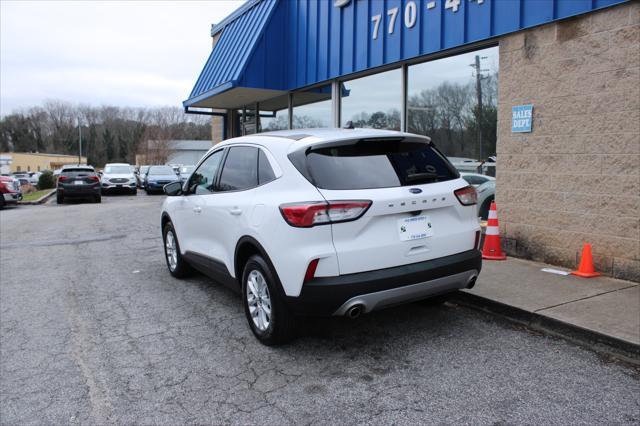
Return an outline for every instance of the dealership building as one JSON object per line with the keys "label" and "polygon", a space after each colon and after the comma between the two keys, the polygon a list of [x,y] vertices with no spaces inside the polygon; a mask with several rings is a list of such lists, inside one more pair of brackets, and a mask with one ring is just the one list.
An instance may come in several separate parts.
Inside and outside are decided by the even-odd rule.
{"label": "dealership building", "polygon": [[289,128],[354,126],[393,129],[428,135],[445,155],[463,161],[485,163],[479,170],[496,176],[495,194],[504,246],[508,254],[575,268],[584,242],[591,243],[597,268],[606,274],[640,282],[640,1],[630,0],[250,0],[211,29],[213,49],[184,106],[187,112],[213,115],[215,142],[223,138]]}

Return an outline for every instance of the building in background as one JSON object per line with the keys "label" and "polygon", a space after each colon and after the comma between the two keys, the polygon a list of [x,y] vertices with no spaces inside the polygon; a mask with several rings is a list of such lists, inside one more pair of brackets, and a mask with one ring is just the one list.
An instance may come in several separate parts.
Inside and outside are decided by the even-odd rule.
{"label": "building in background", "polygon": [[[53,171],[60,168],[64,165],[71,164],[78,164],[78,155],[51,154],[47,153],[25,153],[11,152],[9,153],[0,153],[0,157],[3,168],[3,175],[8,166],[9,173],[24,172],[37,172],[47,170]],[[87,159],[84,155],[81,159],[81,163],[86,165]]]}
{"label": "building in background", "polygon": [[213,49],[184,106],[187,112],[204,112],[221,117],[226,137],[277,129],[315,127],[342,127],[349,121],[355,126],[394,129],[428,135],[447,156],[483,161],[493,159],[497,175],[496,197],[507,253],[574,268],[584,242],[592,243],[598,269],[614,276],[640,282],[640,2],[623,0],[330,0],[250,0],[212,29]]}
{"label": "building in background", "polygon": [[189,165],[195,165],[200,159],[212,146],[212,141],[208,140],[169,140],[165,141],[149,141],[141,148],[136,156],[136,165],[174,164]]}

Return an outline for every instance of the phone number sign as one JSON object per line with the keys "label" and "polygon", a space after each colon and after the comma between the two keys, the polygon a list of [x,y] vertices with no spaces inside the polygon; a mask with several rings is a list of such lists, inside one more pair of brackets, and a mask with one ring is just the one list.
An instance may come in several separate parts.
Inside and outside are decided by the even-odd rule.
{"label": "phone number sign", "polygon": [[512,106],[512,127],[511,129],[512,133],[528,133],[532,131],[533,105],[521,105],[517,106]]}

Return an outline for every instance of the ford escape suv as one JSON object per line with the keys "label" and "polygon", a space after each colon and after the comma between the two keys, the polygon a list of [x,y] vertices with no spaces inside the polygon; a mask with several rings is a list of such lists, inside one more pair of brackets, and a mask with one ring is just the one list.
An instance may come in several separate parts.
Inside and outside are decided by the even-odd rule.
{"label": "ford escape suv", "polygon": [[216,145],[203,157],[187,181],[170,183],[164,187],[166,196],[161,213],[161,225],[166,261],[170,274],[180,279],[196,269],[241,292],[245,313],[252,332],[264,344],[282,343],[291,337],[296,315],[345,315],[351,317],[389,306],[440,295],[474,285],[481,268],[481,255],[478,249],[480,233],[476,212],[476,193],[426,137],[399,132],[365,129],[312,129],[273,132],[231,139]]}

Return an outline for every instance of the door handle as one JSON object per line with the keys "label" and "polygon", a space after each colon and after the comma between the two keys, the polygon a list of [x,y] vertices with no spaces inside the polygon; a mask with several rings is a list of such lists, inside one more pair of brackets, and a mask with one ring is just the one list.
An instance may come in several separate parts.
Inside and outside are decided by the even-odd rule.
{"label": "door handle", "polygon": [[236,207],[230,209],[230,213],[237,216],[242,214],[242,210],[240,208]]}
{"label": "door handle", "polygon": [[193,208],[193,211],[198,214],[201,213],[202,210],[200,206],[197,206]]}

